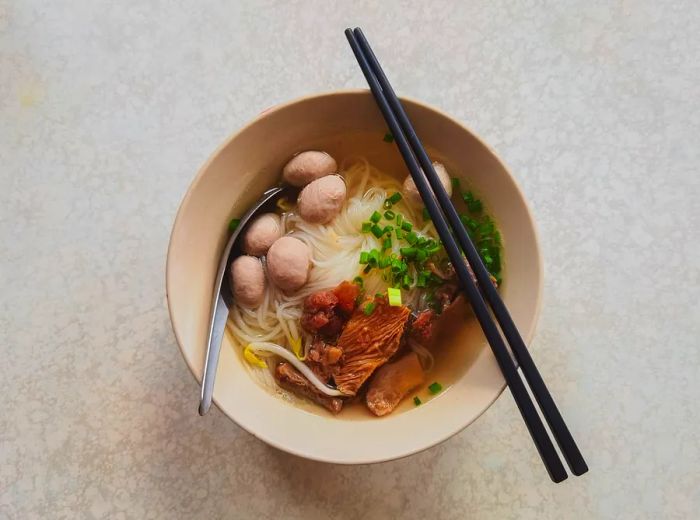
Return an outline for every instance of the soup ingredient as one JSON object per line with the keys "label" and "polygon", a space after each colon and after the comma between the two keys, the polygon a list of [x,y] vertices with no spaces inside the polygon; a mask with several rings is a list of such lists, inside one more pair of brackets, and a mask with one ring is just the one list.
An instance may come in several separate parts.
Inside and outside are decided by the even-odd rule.
{"label": "soup ingredient", "polygon": [[241,219],[235,218],[230,221],[228,226],[229,232],[233,233],[236,230],[240,223]]}
{"label": "soup ingredient", "polygon": [[233,294],[235,301],[247,307],[254,307],[258,305],[262,302],[264,295],[266,282],[261,260],[253,256],[241,255],[232,262],[230,269],[232,281]]}
{"label": "soup ingredient", "polygon": [[442,391],[442,386],[439,382],[434,382],[428,386],[428,389],[430,393],[434,395]]}
{"label": "soup ingredient", "polygon": [[344,180],[339,175],[329,175],[318,179],[310,183],[302,189],[298,199],[298,210],[301,217],[308,222],[313,223],[326,224],[333,220],[340,212],[346,197],[346,186]]}
{"label": "soup ingredient", "polygon": [[388,288],[387,291],[389,303],[392,306],[402,306],[401,290],[397,288]]}
{"label": "soup ingredient", "polygon": [[267,252],[272,244],[281,236],[282,232],[279,215],[272,213],[265,213],[254,219],[248,227],[243,238],[243,250],[246,254],[254,256],[264,256]]}
{"label": "soup ingredient", "polygon": [[422,404],[422,402],[418,396],[414,396],[413,401],[415,406],[418,406]]}
{"label": "soup ingredient", "polygon": [[327,153],[320,151],[306,151],[300,153],[294,157],[287,163],[283,169],[283,179],[292,186],[302,187],[317,179],[338,171],[336,161]]}
{"label": "soup ingredient", "polygon": [[[422,199],[414,182],[411,176],[409,174],[406,178],[403,184],[404,195],[408,198],[407,199],[416,205],[423,205]],[[452,181],[444,165],[438,162],[433,162],[433,166],[438,176],[441,183],[447,192],[448,196],[452,196]]]}
{"label": "soup ingredient", "polygon": [[418,357],[413,351],[397,361],[383,366],[379,368],[370,383],[366,398],[366,403],[370,411],[379,417],[391,413],[405,396],[423,383],[424,379],[424,374]]}
{"label": "soup ingredient", "polygon": [[280,386],[294,393],[305,397],[319,404],[335,414],[339,413],[342,409],[343,403],[342,399],[325,395],[320,392],[299,372],[290,364],[286,362],[282,362],[276,366],[274,374],[275,379]]}
{"label": "soup ingredient", "polygon": [[301,319],[301,325],[303,329],[311,334],[319,334],[327,338],[333,338],[337,336],[355,308],[357,298],[361,291],[357,284],[344,281],[331,291],[319,291],[308,296],[304,301],[303,313]]}
{"label": "soup ingredient", "polygon": [[258,357],[248,345],[244,350],[244,357],[248,363],[254,366],[261,368],[267,368],[267,364],[266,361]]}
{"label": "soup ingredient", "polygon": [[295,291],[302,287],[308,280],[311,258],[310,250],[306,244],[297,239],[290,236],[284,236],[275,241],[269,249],[266,257],[267,261],[268,274],[272,282],[283,291]]}
{"label": "soup ingredient", "polygon": [[394,141],[394,137],[392,133],[391,132],[387,132],[384,136],[383,141],[388,142],[386,143],[391,143]]}
{"label": "soup ingredient", "polygon": [[389,306],[384,298],[375,298],[373,302],[376,306],[373,312],[369,315],[361,311],[356,311],[346,325],[336,345],[343,351],[343,359],[339,370],[335,377],[337,388],[345,395],[355,395],[364,382],[371,376],[374,371],[396,353],[406,325],[410,315],[410,311],[407,306],[395,307]]}
{"label": "soup ingredient", "polygon": [[339,362],[342,357],[342,350],[336,346],[330,345],[325,342],[321,339],[317,337],[310,348],[305,361],[311,370],[323,381],[327,383],[337,372],[339,367]]}

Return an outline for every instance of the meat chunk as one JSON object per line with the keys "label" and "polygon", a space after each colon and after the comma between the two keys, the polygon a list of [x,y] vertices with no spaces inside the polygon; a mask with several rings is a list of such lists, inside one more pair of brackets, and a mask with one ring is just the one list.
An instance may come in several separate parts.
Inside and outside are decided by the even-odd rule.
{"label": "meat chunk", "polygon": [[432,347],[436,339],[447,325],[451,323],[461,323],[468,314],[469,309],[463,296],[459,295],[445,306],[440,314],[438,314],[430,309],[419,312],[416,318],[409,326],[406,334],[409,341],[415,341],[421,345],[428,348]]}
{"label": "meat chunk", "polygon": [[360,288],[357,284],[343,280],[333,291],[333,293],[338,299],[337,309],[347,318],[351,316],[356,307],[356,302],[360,292]]}
{"label": "meat chunk", "polygon": [[382,416],[392,412],[402,399],[410,392],[423,383],[424,374],[418,357],[413,351],[394,363],[387,364],[378,369],[369,386],[366,397],[366,403],[370,411],[377,416]]}
{"label": "meat chunk", "polygon": [[328,396],[322,393],[315,387],[299,372],[290,364],[286,362],[282,362],[276,366],[274,376],[277,382],[281,387],[290,391],[300,396],[305,397],[326,408],[334,414],[339,413],[343,406],[343,402],[341,398]]}
{"label": "meat chunk", "polygon": [[409,308],[402,306],[389,306],[384,299],[375,299],[375,310],[368,315],[361,310],[356,311],[346,325],[336,345],[342,350],[343,355],[338,372],[334,376],[337,388],[347,395],[355,395],[362,385],[377,368],[385,363],[397,350],[410,314]]}
{"label": "meat chunk", "polygon": [[314,340],[310,348],[305,362],[324,382],[328,382],[335,373],[337,373],[339,367],[338,363],[342,355],[342,350],[338,347],[326,344],[323,340],[317,337]]}
{"label": "meat chunk", "polygon": [[353,283],[344,281],[334,289],[330,291],[319,291],[310,295],[305,299],[301,325],[304,330],[312,334],[320,334],[327,339],[337,337],[345,323],[356,307],[356,301],[360,291],[359,287]]}

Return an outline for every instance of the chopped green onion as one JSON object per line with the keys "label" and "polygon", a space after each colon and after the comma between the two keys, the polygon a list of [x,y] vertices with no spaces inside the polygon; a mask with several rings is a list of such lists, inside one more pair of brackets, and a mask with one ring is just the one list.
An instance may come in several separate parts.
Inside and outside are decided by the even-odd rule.
{"label": "chopped green onion", "polygon": [[398,227],[401,227],[402,223],[404,218],[402,214],[398,213],[396,217],[396,223]]}
{"label": "chopped green onion", "polygon": [[366,264],[368,264],[370,255],[369,256],[369,252],[365,251],[362,251],[360,254],[360,258],[359,263],[363,265]]}
{"label": "chopped green onion", "polygon": [[370,217],[370,221],[375,224],[379,222],[381,218],[381,214],[377,211],[374,211],[372,215]]}
{"label": "chopped green onion", "polygon": [[402,197],[400,193],[396,192],[394,193],[385,200],[387,200],[393,204],[394,204],[398,203],[401,199]]}
{"label": "chopped green onion", "polygon": [[384,142],[391,143],[394,141],[394,137],[392,133],[390,132],[388,132],[384,135],[383,140]]}
{"label": "chopped green onion", "polygon": [[442,386],[441,384],[437,382],[433,382],[432,384],[428,386],[428,391],[429,389],[430,393],[434,395],[438,393],[442,390]]}
{"label": "chopped green onion", "polygon": [[419,263],[423,262],[427,259],[428,255],[426,251],[422,249],[420,249],[416,252],[415,261]]}
{"label": "chopped green onion", "polygon": [[383,229],[376,224],[372,225],[371,230],[372,233],[376,238],[380,238],[383,234],[384,233]]}
{"label": "chopped green onion", "polygon": [[418,396],[414,396],[413,401],[415,406],[418,406],[422,404],[422,402]]}
{"label": "chopped green onion", "polygon": [[388,210],[384,212],[384,218],[387,220],[392,220],[394,219],[396,215],[393,211],[389,210]]}
{"label": "chopped green onion", "polygon": [[362,277],[358,276],[353,279],[353,282],[361,287],[363,287],[364,282]]}
{"label": "chopped green onion", "polygon": [[384,250],[389,249],[392,247],[392,241],[390,237],[384,240],[383,243],[382,247]]}
{"label": "chopped green onion", "polygon": [[372,266],[368,264],[363,270],[364,275],[365,274],[367,274],[371,271],[372,267]]}
{"label": "chopped green onion", "polygon": [[387,288],[389,304],[391,306],[401,306],[402,304],[401,292],[400,289],[394,288]]}
{"label": "chopped green onion", "polygon": [[405,248],[400,248],[400,252],[403,257],[410,258],[416,255],[416,254],[418,250],[414,247],[403,247]]}
{"label": "chopped green onion", "polygon": [[405,236],[405,240],[411,245],[415,244],[418,239],[418,237],[416,233],[412,231]]}
{"label": "chopped green onion", "polygon": [[430,215],[427,209],[427,208],[424,207],[422,212],[423,220],[426,221],[430,221],[431,219]]}
{"label": "chopped green onion", "polygon": [[426,276],[422,271],[418,276],[417,280],[416,285],[418,288],[422,288],[426,287],[427,283],[427,278]]}
{"label": "chopped green onion", "polygon": [[228,228],[230,232],[234,232],[237,228],[239,225],[241,220],[236,218],[235,218],[231,220],[228,225]]}
{"label": "chopped green onion", "polygon": [[452,188],[453,186],[453,191],[458,192],[460,191],[460,179],[459,179],[455,177],[451,178]]}
{"label": "chopped green onion", "polygon": [[403,233],[400,228],[397,227],[395,230],[395,234],[397,239],[399,240],[403,239]]}
{"label": "chopped green onion", "polygon": [[432,256],[438,253],[442,248],[440,245],[436,245],[432,247],[430,247],[425,250],[428,256]]}
{"label": "chopped green onion", "polygon": [[386,234],[390,234],[393,229],[394,229],[392,225],[386,225],[383,229],[383,233]]}
{"label": "chopped green onion", "polygon": [[409,289],[413,280],[412,279],[408,274],[406,274],[403,276],[402,283],[402,287],[405,289]]}
{"label": "chopped green onion", "polygon": [[471,201],[467,203],[467,206],[470,212],[475,213],[482,211],[483,207],[483,205],[481,201],[477,199]]}
{"label": "chopped green onion", "polygon": [[391,262],[391,258],[388,256],[384,255],[379,259],[378,263],[378,267],[382,269],[383,269],[390,266]]}
{"label": "chopped green onion", "polygon": [[371,230],[372,223],[370,222],[364,222],[363,224],[362,222],[362,227],[361,229],[362,233],[369,233]]}
{"label": "chopped green onion", "polygon": [[376,306],[377,305],[373,302],[369,302],[364,306],[363,310],[364,314],[368,316],[372,314]]}
{"label": "chopped green onion", "polygon": [[468,191],[462,194],[463,201],[468,204],[470,202],[474,200],[474,196],[472,192],[470,191]]}
{"label": "chopped green onion", "polygon": [[408,221],[403,221],[401,225],[402,230],[409,232],[412,231],[413,227],[412,223]]}
{"label": "chopped green onion", "polygon": [[372,249],[369,253],[369,263],[372,267],[377,266],[379,259],[379,251],[376,249]]}
{"label": "chopped green onion", "polygon": [[427,242],[427,239],[424,237],[418,237],[416,242],[416,246],[421,248],[424,247]]}

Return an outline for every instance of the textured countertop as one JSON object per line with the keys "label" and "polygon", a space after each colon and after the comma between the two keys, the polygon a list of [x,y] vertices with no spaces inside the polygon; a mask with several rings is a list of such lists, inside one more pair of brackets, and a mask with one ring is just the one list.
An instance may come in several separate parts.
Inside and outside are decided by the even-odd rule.
{"label": "textured countertop", "polygon": [[[0,0],[0,350],[0,518],[363,518],[493,518],[696,518],[700,509],[699,307],[700,11],[693,1],[450,2],[401,5],[397,2],[136,2]],[[225,137],[268,106],[312,92],[365,86],[341,30],[357,23],[366,30],[399,93],[433,104],[467,123],[500,153],[529,197],[540,231],[546,266],[544,304],[533,353],[592,469],[586,476],[552,485],[507,391],[474,425],[438,447],[399,461],[364,467],[342,467],[303,460],[267,447],[215,410],[203,419],[196,415],[198,388],[179,353],[169,324],[164,295],[164,263],[170,228],[179,202],[199,166]]]}

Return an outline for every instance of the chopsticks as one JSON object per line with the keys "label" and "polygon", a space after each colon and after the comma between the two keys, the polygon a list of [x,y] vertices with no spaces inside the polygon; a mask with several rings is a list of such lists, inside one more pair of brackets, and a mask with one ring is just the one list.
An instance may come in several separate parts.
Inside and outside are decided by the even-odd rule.
{"label": "chopsticks", "polygon": [[[549,437],[499,331],[499,326],[508,343],[564,457],[572,473],[578,476],[588,471],[587,465],[563,419],[505,305],[491,281],[488,273],[467,233],[410,121],[362,31],[346,29],[345,34],[406,164],[457,274],[461,286],[485,335],[551,479],[557,483],[567,479],[567,473]],[[479,285],[474,283],[460,250],[464,253]],[[495,317],[498,325],[492,319],[487,303]]]}

